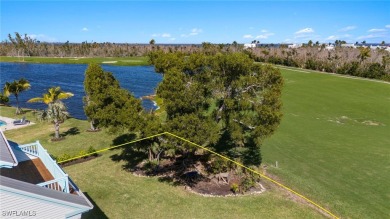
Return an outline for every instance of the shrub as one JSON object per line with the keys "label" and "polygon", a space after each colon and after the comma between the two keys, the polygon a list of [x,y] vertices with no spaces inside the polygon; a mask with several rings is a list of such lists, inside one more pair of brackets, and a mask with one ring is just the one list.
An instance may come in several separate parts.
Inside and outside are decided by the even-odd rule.
{"label": "shrub", "polygon": [[143,167],[146,172],[149,173],[150,173],[156,170],[158,166],[158,161],[156,160],[148,160],[144,165]]}
{"label": "shrub", "polygon": [[239,187],[238,184],[234,183],[230,186],[230,188],[233,193],[237,193],[239,191]]}
{"label": "shrub", "polygon": [[57,157],[57,162],[58,162],[64,161],[69,159],[72,157],[68,154],[65,153]]}
{"label": "shrub", "polygon": [[[85,153],[90,154],[95,152],[97,152],[96,151],[94,147],[92,146],[90,146],[87,151],[87,152]],[[95,154],[92,155],[97,156],[97,154],[95,153]]]}
{"label": "shrub", "polygon": [[0,94],[0,104],[4,104],[4,105],[8,104],[9,100],[10,99],[6,96],[2,94]]}

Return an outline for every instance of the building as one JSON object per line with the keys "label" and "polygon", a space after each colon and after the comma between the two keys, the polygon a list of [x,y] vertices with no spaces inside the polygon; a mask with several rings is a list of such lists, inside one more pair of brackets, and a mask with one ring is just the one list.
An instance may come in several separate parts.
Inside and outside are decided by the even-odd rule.
{"label": "building", "polygon": [[352,43],[353,44],[347,43],[345,44],[341,44],[341,47],[352,48],[356,48],[356,45]]}
{"label": "building", "polygon": [[257,47],[256,46],[256,44],[255,43],[252,43],[248,44],[244,44],[244,49],[253,48]]}
{"label": "building", "polygon": [[334,45],[330,44],[331,45],[328,45],[324,48],[327,50],[334,50],[335,49]]}
{"label": "building", "polygon": [[93,205],[77,186],[55,161],[51,157],[38,141],[30,144],[20,145],[8,142],[2,131],[0,131],[0,194],[1,218],[38,218],[42,219],[47,218],[73,218],[71,219],[81,218],[82,214],[92,209]]}
{"label": "building", "polygon": [[297,48],[302,47],[302,44],[294,44],[296,43],[289,45],[288,44],[288,48]]}

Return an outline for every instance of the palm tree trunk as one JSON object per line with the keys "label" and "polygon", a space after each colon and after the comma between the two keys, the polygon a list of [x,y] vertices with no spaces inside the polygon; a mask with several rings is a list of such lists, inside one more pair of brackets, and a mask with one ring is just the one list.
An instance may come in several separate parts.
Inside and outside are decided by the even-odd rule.
{"label": "palm tree trunk", "polygon": [[16,101],[17,105],[16,110],[16,115],[20,114],[21,112],[21,110],[19,106],[18,94],[15,94]]}
{"label": "palm tree trunk", "polygon": [[55,139],[59,139],[60,137],[59,131],[60,125],[58,120],[56,119],[54,120],[55,132]]}

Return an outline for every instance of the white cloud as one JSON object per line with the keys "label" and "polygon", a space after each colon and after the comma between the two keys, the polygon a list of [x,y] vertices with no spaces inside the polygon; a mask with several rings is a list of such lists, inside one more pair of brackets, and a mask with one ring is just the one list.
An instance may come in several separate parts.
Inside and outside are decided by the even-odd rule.
{"label": "white cloud", "polygon": [[80,30],[86,32],[90,30],[86,27],[85,27]]}
{"label": "white cloud", "polygon": [[256,39],[266,39],[270,36],[274,35],[274,33],[267,33],[263,34],[256,36]]}
{"label": "white cloud", "polygon": [[167,33],[161,33],[163,34],[159,33],[155,33],[150,36],[154,37],[158,37],[167,38],[171,38],[171,34]]}
{"label": "white cloud", "polygon": [[390,28],[390,24],[385,26],[386,28]]}
{"label": "white cloud", "polygon": [[267,33],[269,31],[265,29],[262,29],[261,32],[263,33]]}
{"label": "white cloud", "polygon": [[334,40],[338,39],[338,36],[332,35],[327,38],[325,39],[328,40]]}
{"label": "white cloud", "polygon": [[300,30],[294,33],[297,35],[300,34],[312,33],[315,31],[311,28],[305,28]]}
{"label": "white cloud", "polygon": [[175,38],[170,38],[171,41],[175,41],[177,39]]}
{"label": "white cloud", "polygon": [[385,36],[382,34],[368,34],[370,35],[366,35],[357,37],[358,40],[362,39],[366,39],[379,38]]}
{"label": "white cloud", "polygon": [[203,30],[199,28],[193,28],[189,34],[181,34],[181,37],[186,37],[195,36],[203,32]]}
{"label": "white cloud", "polygon": [[247,39],[251,39],[254,37],[250,34],[247,34],[243,36],[243,38]]}
{"label": "white cloud", "polygon": [[168,33],[165,33],[161,34],[161,37],[166,38],[172,37],[170,36],[172,35]]}
{"label": "white cloud", "polygon": [[387,30],[383,29],[378,29],[374,28],[367,31],[370,32],[383,32]]}
{"label": "white cloud", "polygon": [[33,39],[44,42],[55,42],[59,41],[57,39],[53,37],[47,36],[44,34],[27,34],[29,38],[30,37],[32,39]]}
{"label": "white cloud", "polygon": [[353,30],[357,28],[356,26],[347,26],[345,27],[340,29],[339,31],[341,32],[345,32]]}

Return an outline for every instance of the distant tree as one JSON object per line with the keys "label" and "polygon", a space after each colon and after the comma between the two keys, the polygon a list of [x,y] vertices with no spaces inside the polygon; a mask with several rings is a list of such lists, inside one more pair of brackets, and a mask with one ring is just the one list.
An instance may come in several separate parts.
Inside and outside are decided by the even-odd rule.
{"label": "distant tree", "polygon": [[362,42],[363,45],[367,43],[366,42],[365,40],[363,41]]}
{"label": "distant tree", "polygon": [[360,43],[357,41],[356,40],[355,45],[358,45]]}
{"label": "distant tree", "polygon": [[18,80],[14,80],[12,83],[6,82],[4,88],[3,87],[3,92],[6,97],[9,97],[12,93],[15,96],[17,105],[16,110],[16,114],[19,114],[23,112],[19,105],[19,100],[18,98],[20,93],[29,89],[30,89],[31,86],[28,80],[22,78]]}
{"label": "distant tree", "polygon": [[318,46],[320,45],[319,41],[316,41],[315,45]]}
{"label": "distant tree", "polygon": [[155,40],[153,39],[151,39],[149,43],[150,45],[154,45],[155,44]]}
{"label": "distant tree", "polygon": [[311,47],[313,46],[313,41],[311,40],[308,41],[308,46]]}
{"label": "distant tree", "polygon": [[383,47],[385,45],[385,41],[382,41],[381,44]]}

